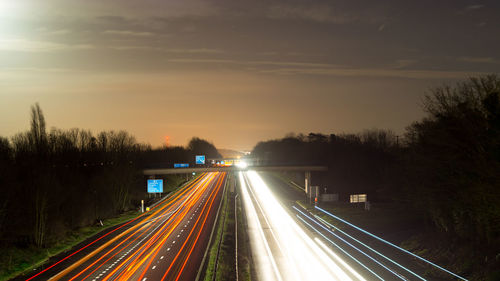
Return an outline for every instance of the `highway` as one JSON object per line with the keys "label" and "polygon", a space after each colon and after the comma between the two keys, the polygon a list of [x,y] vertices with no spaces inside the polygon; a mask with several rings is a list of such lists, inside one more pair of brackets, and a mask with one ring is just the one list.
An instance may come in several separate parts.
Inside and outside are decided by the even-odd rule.
{"label": "highway", "polygon": [[260,176],[254,171],[240,172],[239,176],[241,193],[246,216],[248,223],[248,230],[255,268],[258,280],[365,280],[360,274],[345,262],[334,258],[322,249],[302,228],[281,205],[271,192]]}
{"label": "highway", "polygon": [[129,224],[125,230],[104,234],[106,242],[100,242],[98,246],[91,245],[92,251],[86,250],[84,257],[80,254],[77,260],[72,257],[65,258],[60,264],[54,264],[54,268],[48,268],[27,280],[104,280],[194,280],[204,255],[223,191],[226,179],[226,173],[205,173],[189,185],[173,194],[169,198]]}
{"label": "highway", "polygon": [[[247,230],[249,235],[253,261],[258,280],[467,280],[462,277],[434,263],[405,250],[338,217],[319,207],[310,212],[296,204],[296,199],[304,199],[304,194],[269,177],[263,177],[255,171],[239,172],[240,191],[247,223]],[[322,218],[333,217],[338,223],[332,224]],[[339,228],[341,224],[347,225],[347,228]]]}

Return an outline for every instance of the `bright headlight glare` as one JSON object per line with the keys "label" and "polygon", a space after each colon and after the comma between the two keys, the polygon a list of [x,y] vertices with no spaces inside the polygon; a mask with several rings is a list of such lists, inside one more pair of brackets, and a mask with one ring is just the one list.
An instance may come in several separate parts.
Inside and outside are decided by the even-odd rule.
{"label": "bright headlight glare", "polygon": [[241,169],[247,168],[247,163],[244,161],[238,161],[240,162],[236,163],[236,166],[239,168],[243,168]]}
{"label": "bright headlight glare", "polygon": [[[265,249],[254,249],[270,256],[271,264],[276,263],[270,268],[275,276],[279,276],[284,280],[352,280],[351,276],[358,280],[364,280],[358,275],[352,274],[352,272],[346,273],[345,267],[346,263],[333,260],[330,255],[309,237],[277,200],[270,189],[255,171],[240,173],[241,186],[247,215],[253,223],[260,220],[257,213],[262,213],[260,227],[264,227],[264,233],[260,232],[259,235],[250,235],[254,240],[259,238],[260,242],[250,244],[263,244]],[[262,275],[270,273],[258,269]]]}

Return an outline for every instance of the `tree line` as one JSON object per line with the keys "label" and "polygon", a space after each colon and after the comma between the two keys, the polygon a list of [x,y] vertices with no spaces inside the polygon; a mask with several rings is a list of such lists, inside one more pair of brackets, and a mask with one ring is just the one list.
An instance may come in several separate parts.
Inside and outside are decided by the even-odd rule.
{"label": "tree line", "polygon": [[424,118],[408,126],[404,135],[400,137],[388,130],[368,130],[358,134],[330,134],[288,135],[281,139],[258,143],[251,154],[262,162],[269,164],[319,164],[329,166],[327,175],[313,175],[313,184],[329,188],[330,192],[345,196],[356,193],[368,193],[371,200],[405,204],[409,210],[423,214],[434,228],[445,235],[475,244],[498,246],[500,233],[500,79],[496,74],[471,79],[452,85],[434,88],[424,97],[423,108],[426,114]]}
{"label": "tree line", "polygon": [[138,143],[134,137],[125,131],[104,131],[95,135],[88,130],[76,129],[63,130],[54,128],[47,130],[44,116],[41,107],[37,104],[31,107],[31,125],[29,130],[18,134],[10,138],[0,136],[0,246],[35,247],[41,248],[53,245],[57,240],[65,237],[71,230],[94,224],[99,220],[109,218],[136,208],[146,196],[145,178],[142,174],[142,169],[157,166],[167,166],[179,162],[194,162],[194,155],[203,154],[215,157],[220,156],[214,145],[203,139],[193,138],[186,147],[163,147],[154,149],[149,145]]}

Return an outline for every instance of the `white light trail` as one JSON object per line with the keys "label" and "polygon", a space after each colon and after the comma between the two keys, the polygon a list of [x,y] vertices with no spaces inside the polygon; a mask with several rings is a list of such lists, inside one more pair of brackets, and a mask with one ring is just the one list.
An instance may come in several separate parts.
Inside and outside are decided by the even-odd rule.
{"label": "white light trail", "polygon": [[373,252],[404,270],[408,272],[421,280],[425,281],[427,280],[414,272],[395,261],[384,255],[366,244],[357,239],[343,231],[339,228],[329,223],[320,217],[319,216],[315,216],[318,220],[332,228],[333,228],[347,237],[355,241],[368,249]]}
{"label": "white light trail", "polygon": [[[242,173],[240,171],[239,175],[241,190],[248,222],[249,234],[251,237],[251,244],[254,256],[257,260],[258,267],[260,272],[260,276],[259,280],[274,280],[271,276],[275,276],[278,280],[282,280],[275,261],[264,234],[254,206],[251,199]],[[266,255],[262,254],[266,251]]]}
{"label": "white light trail", "polygon": [[[250,230],[250,239],[253,253],[257,256],[257,270],[262,280],[277,279],[270,276],[279,276],[284,280],[365,280],[360,274],[356,272],[337,256],[334,261],[330,255],[309,237],[284,209],[258,174],[252,170],[248,172],[240,172],[239,176],[246,214]],[[263,217],[264,230],[259,218],[259,214]],[[259,226],[260,231],[251,229]],[[262,253],[267,253],[268,262],[266,258]]]}
{"label": "white light trail", "polygon": [[316,206],[315,208],[330,216],[366,234],[380,241],[412,256],[433,266],[457,278],[466,281],[468,280],[434,263],[415,254],[411,252],[381,238],[345,220],[321,208]]}
{"label": "white light trail", "polygon": [[[313,222],[321,227],[328,232],[333,235],[338,239],[351,247],[368,258],[382,267],[393,274],[397,277],[402,280],[406,280],[406,278],[397,272],[393,270],[374,258],[369,255],[365,252],[360,249],[347,241],[323,225],[314,220],[309,216],[299,210],[295,207],[294,208],[298,211],[304,216]],[[306,222],[306,221],[299,217],[299,219],[300,219],[312,228],[317,231],[312,225]],[[328,241],[331,242],[331,240]]]}

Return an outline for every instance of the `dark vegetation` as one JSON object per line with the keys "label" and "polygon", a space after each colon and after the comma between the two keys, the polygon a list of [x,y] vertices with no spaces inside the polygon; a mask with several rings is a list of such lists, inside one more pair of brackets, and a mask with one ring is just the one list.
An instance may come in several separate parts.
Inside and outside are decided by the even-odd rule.
{"label": "dark vegetation", "polygon": [[[73,235],[75,230],[97,225],[100,220],[112,218],[129,211],[138,210],[140,201],[146,198],[146,178],[141,174],[144,167],[171,167],[172,163],[193,163],[195,154],[203,154],[215,157],[219,156],[217,150],[210,142],[194,137],[187,147],[165,147],[153,149],[148,145],[138,143],[133,136],[124,131],[99,132],[96,136],[89,131],[77,129],[63,130],[53,128],[47,132],[44,116],[38,104],[31,108],[31,127],[29,131],[18,134],[11,138],[0,137],[0,251],[9,255],[2,255],[0,262],[0,276],[5,277],[28,266],[24,257],[44,249],[53,249],[57,243]],[[167,178],[165,189],[173,189],[181,183],[180,177]]]}
{"label": "dark vegetation", "polygon": [[393,132],[384,130],[368,130],[359,134],[325,135],[312,133],[308,135],[289,135],[282,139],[258,143],[252,154],[265,164],[316,164],[329,166],[328,174],[313,174],[312,184],[328,188],[330,193],[339,193],[341,200],[346,201],[348,194],[367,193],[370,201],[377,203],[390,203],[403,205],[407,211],[420,216],[425,220],[429,240],[434,241],[427,247],[434,247],[427,253],[437,255],[446,252],[449,263],[453,264],[464,274],[483,279],[489,271],[492,277],[500,271],[500,80],[496,74],[464,81],[455,85],[436,88],[424,97],[423,108],[427,114],[425,118],[408,126],[404,136],[398,137]]}

